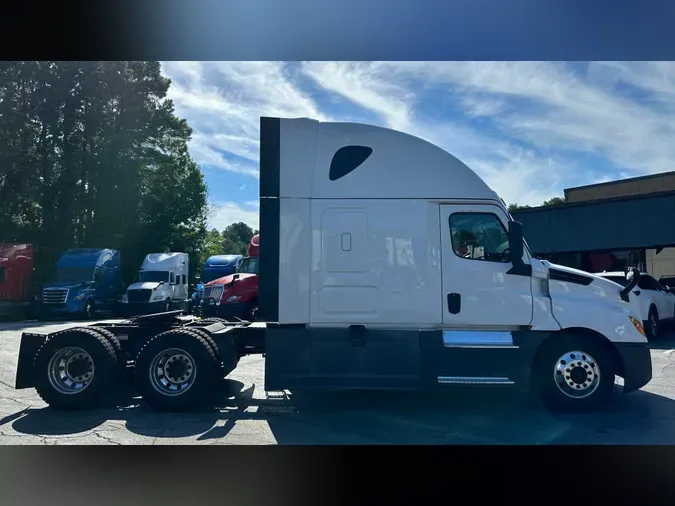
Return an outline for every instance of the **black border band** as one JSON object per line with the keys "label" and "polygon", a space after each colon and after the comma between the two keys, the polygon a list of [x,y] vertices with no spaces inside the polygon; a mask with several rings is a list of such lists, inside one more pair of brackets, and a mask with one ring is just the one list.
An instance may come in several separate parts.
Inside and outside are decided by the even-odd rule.
{"label": "black border band", "polygon": [[259,316],[262,321],[275,322],[279,320],[279,252],[280,230],[280,119],[276,118],[261,117],[260,126],[260,237],[259,260]]}

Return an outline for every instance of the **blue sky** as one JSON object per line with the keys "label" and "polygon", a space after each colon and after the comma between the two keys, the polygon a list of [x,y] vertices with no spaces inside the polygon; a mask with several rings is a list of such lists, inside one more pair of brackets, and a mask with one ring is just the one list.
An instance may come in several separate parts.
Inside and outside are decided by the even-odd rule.
{"label": "blue sky", "polygon": [[322,120],[359,121],[399,129],[433,142],[463,160],[509,203],[536,205],[554,196],[562,196],[564,188],[675,169],[675,62],[162,62],[163,73],[173,80],[169,95],[174,100],[177,114],[187,119],[194,131],[189,150],[201,167],[209,187],[210,225],[221,229],[233,222],[243,221],[256,228],[258,221],[258,141],[260,116],[309,117]]}

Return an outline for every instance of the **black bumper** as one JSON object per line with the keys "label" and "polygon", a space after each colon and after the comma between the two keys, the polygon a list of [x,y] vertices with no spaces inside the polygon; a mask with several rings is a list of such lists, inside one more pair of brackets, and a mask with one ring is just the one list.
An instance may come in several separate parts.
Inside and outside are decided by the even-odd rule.
{"label": "black bumper", "polygon": [[7,317],[21,317],[31,308],[32,302],[5,301],[0,301],[0,316]]}
{"label": "black bumper", "polygon": [[652,378],[652,364],[650,350],[647,343],[614,343],[622,363],[622,376],[624,380],[624,385],[623,392],[628,393],[639,389],[648,383]]}

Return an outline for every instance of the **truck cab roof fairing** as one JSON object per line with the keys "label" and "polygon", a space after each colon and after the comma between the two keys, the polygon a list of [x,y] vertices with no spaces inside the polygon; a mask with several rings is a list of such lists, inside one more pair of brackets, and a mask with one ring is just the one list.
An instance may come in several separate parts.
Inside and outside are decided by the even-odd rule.
{"label": "truck cab roof fairing", "polygon": [[358,123],[325,123],[309,119],[261,118],[260,197],[315,198],[406,198],[440,200],[467,199],[493,200],[501,204],[499,196],[470,168],[448,152],[425,140],[396,130]]}

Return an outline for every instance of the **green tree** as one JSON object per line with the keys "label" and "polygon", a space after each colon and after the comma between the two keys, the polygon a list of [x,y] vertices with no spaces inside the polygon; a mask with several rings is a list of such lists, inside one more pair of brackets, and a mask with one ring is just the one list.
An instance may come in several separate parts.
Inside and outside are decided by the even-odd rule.
{"label": "green tree", "polygon": [[560,197],[554,197],[550,199],[543,202],[542,205],[545,206],[556,205],[563,204],[565,203],[565,199]]}
{"label": "green tree", "polygon": [[513,204],[509,204],[508,207],[509,212],[514,212],[520,209],[524,209],[529,208],[531,207],[527,205],[519,205],[516,203],[511,203]]}
{"label": "green tree", "polygon": [[222,233],[223,241],[223,250],[228,254],[238,254],[245,255],[247,254],[249,245],[252,238],[255,234],[255,231],[249,226],[242,222],[230,224]]}
{"label": "green tree", "polygon": [[39,282],[49,275],[59,254],[67,248],[85,246],[109,247],[121,250],[124,276],[130,280],[146,254],[168,250],[189,252],[192,266],[201,260],[206,236],[206,187],[200,169],[190,157],[187,146],[192,132],[185,121],[175,116],[172,102],[166,98],[171,81],[161,75],[159,61],[70,62],[52,61],[0,62],[0,241],[29,241],[35,244]]}

